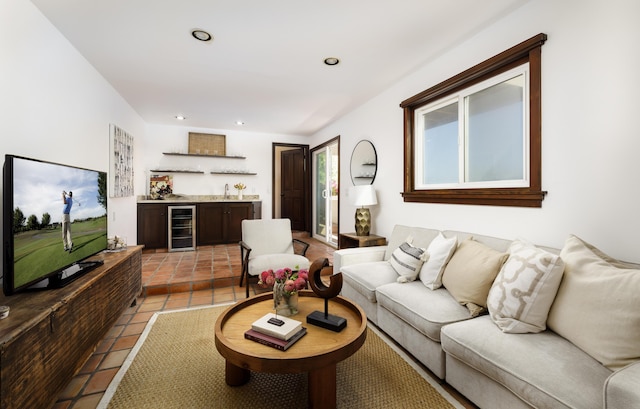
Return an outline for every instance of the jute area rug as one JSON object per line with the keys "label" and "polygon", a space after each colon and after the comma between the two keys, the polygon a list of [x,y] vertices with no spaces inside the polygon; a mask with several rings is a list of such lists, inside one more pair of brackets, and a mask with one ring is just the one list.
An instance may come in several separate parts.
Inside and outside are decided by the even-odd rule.
{"label": "jute area rug", "polygon": [[[98,407],[115,409],[210,408],[307,408],[307,374],[268,374],[252,372],[250,382],[240,387],[228,387],[225,382],[225,362],[216,349],[214,341],[214,327],[217,317],[227,306],[221,306],[155,314],[124,364],[108,388]],[[402,352],[381,339],[385,335],[369,327],[366,342],[360,350],[337,366],[337,399],[339,408],[463,408],[441,386],[431,380],[416,364],[400,356]]]}

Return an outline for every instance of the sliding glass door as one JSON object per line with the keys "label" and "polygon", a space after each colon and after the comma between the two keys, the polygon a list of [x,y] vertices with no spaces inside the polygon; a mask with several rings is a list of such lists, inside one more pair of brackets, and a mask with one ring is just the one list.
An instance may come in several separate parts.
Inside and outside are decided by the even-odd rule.
{"label": "sliding glass door", "polygon": [[338,241],[338,219],[339,165],[339,142],[336,138],[328,143],[312,150],[312,165],[313,173],[312,177],[313,229],[313,237],[331,244],[337,245]]}

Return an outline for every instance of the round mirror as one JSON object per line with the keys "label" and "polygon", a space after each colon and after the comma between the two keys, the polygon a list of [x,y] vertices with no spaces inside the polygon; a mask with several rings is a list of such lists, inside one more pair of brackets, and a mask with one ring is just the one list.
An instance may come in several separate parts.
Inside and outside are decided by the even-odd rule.
{"label": "round mirror", "polygon": [[352,181],[354,185],[365,185],[372,184],[375,178],[377,171],[377,156],[375,148],[371,142],[367,140],[361,140],[356,145],[352,153],[350,167]]}

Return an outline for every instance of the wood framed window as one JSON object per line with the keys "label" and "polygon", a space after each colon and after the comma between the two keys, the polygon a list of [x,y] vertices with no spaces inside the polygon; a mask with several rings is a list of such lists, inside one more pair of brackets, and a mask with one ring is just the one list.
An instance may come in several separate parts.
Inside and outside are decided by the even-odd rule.
{"label": "wood framed window", "polygon": [[404,101],[400,105],[404,112],[404,190],[402,194],[405,202],[442,203],[535,207],[540,207],[546,193],[541,188],[541,48],[547,38],[545,34],[539,34],[451,78]]}

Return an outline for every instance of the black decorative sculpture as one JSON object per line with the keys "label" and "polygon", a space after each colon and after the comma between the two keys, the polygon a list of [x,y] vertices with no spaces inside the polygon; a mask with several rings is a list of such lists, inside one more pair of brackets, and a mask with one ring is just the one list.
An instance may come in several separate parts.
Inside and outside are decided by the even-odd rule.
{"label": "black decorative sculpture", "polygon": [[[339,295],[342,287],[342,273],[332,274],[333,270],[326,258],[321,258],[313,262],[309,269],[309,283],[315,294],[324,299],[324,314],[320,311],[315,311],[307,316],[307,323],[325,328],[335,332],[339,332],[347,326],[347,319],[337,316],[328,313],[328,300]],[[321,278],[323,272],[331,277],[329,286],[325,285]]]}

